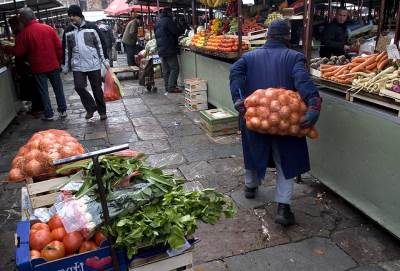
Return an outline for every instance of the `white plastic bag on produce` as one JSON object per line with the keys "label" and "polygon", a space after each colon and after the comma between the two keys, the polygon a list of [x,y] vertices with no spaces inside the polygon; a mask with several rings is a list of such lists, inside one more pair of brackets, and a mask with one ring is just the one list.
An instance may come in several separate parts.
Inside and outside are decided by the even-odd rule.
{"label": "white plastic bag on produce", "polygon": [[372,39],[368,39],[370,40],[366,40],[362,45],[361,43],[359,50],[359,54],[370,54],[374,53],[375,48],[376,44],[376,41]]}

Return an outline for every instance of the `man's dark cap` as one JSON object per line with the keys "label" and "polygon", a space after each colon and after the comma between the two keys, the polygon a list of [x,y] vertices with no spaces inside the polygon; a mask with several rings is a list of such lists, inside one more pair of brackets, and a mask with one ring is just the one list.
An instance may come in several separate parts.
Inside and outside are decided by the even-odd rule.
{"label": "man's dark cap", "polygon": [[77,16],[83,18],[83,15],[81,7],[77,5],[71,5],[68,10],[68,16]]}

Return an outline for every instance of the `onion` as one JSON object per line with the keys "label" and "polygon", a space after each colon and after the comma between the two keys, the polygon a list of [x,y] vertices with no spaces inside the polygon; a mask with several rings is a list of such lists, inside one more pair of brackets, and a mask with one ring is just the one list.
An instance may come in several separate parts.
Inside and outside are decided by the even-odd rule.
{"label": "onion", "polygon": [[300,101],[298,99],[292,98],[291,99],[289,106],[292,112],[299,112],[300,110]]}
{"label": "onion", "polygon": [[276,112],[280,111],[281,105],[279,101],[277,100],[272,100],[270,104],[270,111],[272,112]]}
{"label": "onion", "polygon": [[290,104],[291,100],[289,96],[288,97],[287,93],[284,93],[278,96],[278,100],[281,104],[282,105],[286,105]]}
{"label": "onion", "polygon": [[28,143],[28,147],[31,149],[39,149],[40,139],[33,139],[35,140],[30,140]]}
{"label": "onion", "polygon": [[15,181],[13,182],[23,180],[25,177],[21,170],[18,168],[14,168],[12,169],[11,169],[8,175],[10,181]]}
{"label": "onion", "polygon": [[246,111],[245,116],[246,118],[250,118],[256,115],[256,108],[254,107],[249,107]]}
{"label": "onion", "polygon": [[[253,95],[249,96],[246,100],[245,105],[247,107],[257,106],[258,104],[258,96],[254,96]],[[247,106],[246,104],[247,102]]]}
{"label": "onion", "polygon": [[295,136],[299,134],[300,130],[300,126],[298,125],[291,125],[289,128],[289,132],[290,134]]}
{"label": "onion", "polygon": [[69,146],[64,146],[61,150],[61,154],[63,158],[65,158],[75,155],[75,153],[74,149]]}
{"label": "onion", "polygon": [[48,154],[48,158],[50,162],[53,162],[54,161],[62,158],[61,154],[58,152],[52,152]]}
{"label": "onion", "polygon": [[268,120],[270,125],[273,126],[275,126],[279,124],[280,122],[279,114],[277,113],[271,113],[269,116]]}
{"label": "onion", "polygon": [[300,132],[301,135],[304,136],[308,134],[310,130],[310,128],[303,128]]}
{"label": "onion", "polygon": [[282,119],[279,124],[279,128],[281,132],[286,132],[286,130],[288,130],[290,126],[290,123],[286,120]]}
{"label": "onion", "polygon": [[52,146],[55,142],[55,138],[50,138],[46,136],[45,138],[44,136],[40,142],[40,150],[44,150],[45,151],[52,147]]}
{"label": "onion", "polygon": [[294,124],[299,124],[300,120],[300,115],[296,112],[292,112],[289,117],[289,120],[290,124],[291,124],[296,125]]}
{"label": "onion", "polygon": [[25,158],[22,156],[16,156],[13,160],[11,166],[12,164],[13,169],[14,167],[23,168],[23,166],[25,162]]}
{"label": "onion", "polygon": [[261,124],[260,119],[256,117],[252,117],[250,120],[250,122],[252,126],[253,127],[255,128],[253,129],[257,129],[259,128]]}
{"label": "onion", "polygon": [[30,150],[27,146],[24,146],[20,148],[17,154],[18,155],[23,156],[27,154]]}
{"label": "onion", "polygon": [[260,96],[264,95],[264,89],[259,89],[255,91],[251,94],[256,96]]}
{"label": "onion", "polygon": [[264,131],[268,131],[269,127],[270,129],[270,125],[268,121],[269,120],[265,120],[265,119],[261,121],[261,129]]}
{"label": "onion", "polygon": [[260,106],[256,108],[256,117],[257,115],[260,119],[264,119],[268,118],[269,112],[269,111],[266,107],[262,106]]}
{"label": "onion", "polygon": [[265,97],[261,97],[263,98],[260,98],[259,102],[260,106],[267,107],[269,106],[269,99]]}
{"label": "onion", "polygon": [[315,128],[311,128],[309,132],[308,131],[307,136],[311,138],[312,139],[317,139],[319,138],[319,134],[317,130]]}
{"label": "onion", "polygon": [[32,160],[34,159],[38,160],[37,159],[41,154],[40,150],[34,149],[33,149],[27,153],[24,157],[28,160]]}
{"label": "onion", "polygon": [[39,176],[42,172],[42,167],[40,163],[37,160],[33,159],[26,164],[24,168],[25,172],[28,176]]}
{"label": "onion", "polygon": [[276,97],[276,93],[271,89],[267,89],[265,92],[264,96],[269,100],[270,100],[270,101],[275,99]]}
{"label": "onion", "polygon": [[289,106],[285,105],[283,106],[282,106],[279,112],[279,114],[282,119],[286,119],[290,116],[291,112],[291,110]]}

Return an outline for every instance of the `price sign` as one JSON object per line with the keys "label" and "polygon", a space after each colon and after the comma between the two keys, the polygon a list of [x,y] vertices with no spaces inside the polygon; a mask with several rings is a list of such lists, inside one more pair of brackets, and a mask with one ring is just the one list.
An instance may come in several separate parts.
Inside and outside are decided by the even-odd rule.
{"label": "price sign", "polygon": [[400,58],[400,54],[398,49],[396,45],[395,44],[391,44],[387,46],[387,51],[389,60],[390,59],[399,60]]}

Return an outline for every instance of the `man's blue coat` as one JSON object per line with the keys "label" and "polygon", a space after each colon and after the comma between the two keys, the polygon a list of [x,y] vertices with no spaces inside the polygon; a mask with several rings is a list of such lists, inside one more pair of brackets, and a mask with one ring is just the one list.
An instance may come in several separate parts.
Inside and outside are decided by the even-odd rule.
{"label": "man's blue coat", "polygon": [[[285,44],[281,42],[273,40],[268,40],[264,46],[251,52],[245,54],[237,61],[232,65],[230,73],[230,86],[233,102],[240,98],[244,99],[253,93],[256,89],[277,88],[282,88],[297,91],[306,103],[311,98],[319,95],[317,90],[310,78],[309,73],[306,69],[305,62],[305,58],[303,54],[287,48]],[[252,170],[256,170],[259,178],[263,178],[270,160],[271,154],[272,140],[275,139],[279,150],[281,162],[285,177],[288,179],[309,171],[310,167],[308,151],[306,139],[289,136],[276,136],[261,134],[247,129],[243,121],[241,121],[241,129],[244,161],[246,169]]]}

